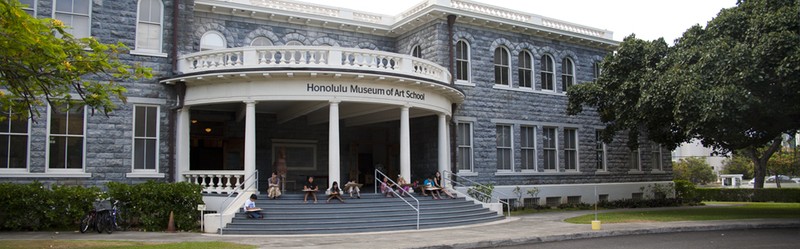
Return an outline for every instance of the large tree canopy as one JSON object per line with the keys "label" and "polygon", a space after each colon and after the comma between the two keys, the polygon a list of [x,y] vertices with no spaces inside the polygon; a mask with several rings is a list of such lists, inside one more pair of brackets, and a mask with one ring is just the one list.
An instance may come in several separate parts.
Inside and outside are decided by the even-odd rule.
{"label": "large tree canopy", "polygon": [[[125,89],[115,82],[126,79],[152,76],[150,70],[142,67],[127,65],[119,61],[117,56],[127,48],[121,43],[115,45],[99,43],[95,38],[75,38],[64,29],[68,28],[59,20],[45,18],[41,19],[34,18],[21,9],[22,5],[16,0],[0,0],[0,66],[0,110],[5,113],[13,113],[12,118],[26,118],[40,115],[37,106],[42,106],[47,102],[56,105],[67,103],[73,105],[86,105],[105,114],[112,111],[116,107],[112,98],[117,98],[124,102]],[[4,119],[6,115],[0,115],[0,119]]]}
{"label": "large tree canopy", "polygon": [[647,131],[649,139],[673,149],[680,144],[695,139],[722,152],[744,149],[756,166],[757,187],[762,187],[767,159],[780,147],[780,135],[786,133],[793,133],[800,129],[800,3],[796,0],[741,0],[736,7],[723,10],[704,27],[698,26],[691,27],[670,47],[663,40],[643,41],[632,35],[624,39],[616,53],[607,56],[602,63],[603,73],[596,81],[570,88],[568,113],[577,114],[586,106],[595,107],[607,126],[604,137],[607,141],[617,132],[626,130],[633,140],[628,146],[635,147],[639,132]]}

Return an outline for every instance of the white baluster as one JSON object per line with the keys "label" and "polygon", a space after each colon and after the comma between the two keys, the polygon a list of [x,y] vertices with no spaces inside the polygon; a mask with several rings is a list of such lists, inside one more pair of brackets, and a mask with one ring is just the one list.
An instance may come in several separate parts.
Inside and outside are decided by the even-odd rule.
{"label": "white baluster", "polygon": [[209,192],[207,188],[207,186],[205,182],[205,177],[206,179],[205,175],[199,175],[200,177],[199,176],[200,180],[200,183],[199,183],[202,187],[203,191],[208,192]]}
{"label": "white baluster", "polygon": [[224,175],[217,175],[215,174],[214,176],[217,180],[215,186],[216,186],[215,191],[217,193],[222,193],[223,188],[222,177]]}

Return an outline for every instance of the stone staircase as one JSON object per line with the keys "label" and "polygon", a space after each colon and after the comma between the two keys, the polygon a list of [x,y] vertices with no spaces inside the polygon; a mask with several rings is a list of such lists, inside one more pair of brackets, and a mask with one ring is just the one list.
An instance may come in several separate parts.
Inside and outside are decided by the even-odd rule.
{"label": "stone staircase", "polygon": [[[262,208],[265,220],[248,219],[244,213],[240,210],[229,224],[222,229],[223,234],[248,234],[271,235],[296,234],[328,234],[407,230],[416,230],[416,220],[417,212],[399,198],[387,198],[379,194],[362,194],[362,199],[355,199],[345,198],[345,204],[334,199],[329,203],[325,203],[324,194],[318,196],[320,200],[316,205],[311,202],[303,204],[303,194],[284,194],[278,199],[269,199],[263,194],[258,196],[256,206]],[[420,229],[456,226],[496,221],[504,218],[490,210],[463,198],[434,200],[429,197],[415,196],[420,202]],[[410,203],[417,204],[411,198],[405,197]]]}

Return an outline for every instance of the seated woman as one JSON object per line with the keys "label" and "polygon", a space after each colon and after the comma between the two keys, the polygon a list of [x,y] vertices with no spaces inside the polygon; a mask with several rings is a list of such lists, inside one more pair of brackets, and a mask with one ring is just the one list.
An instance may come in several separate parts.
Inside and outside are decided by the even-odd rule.
{"label": "seated woman", "polygon": [[393,185],[394,184],[390,183],[388,177],[384,177],[383,181],[381,183],[381,191],[385,196],[386,197],[394,197],[394,195],[392,191]]}
{"label": "seated woman", "polygon": [[451,199],[455,199],[455,197],[450,193],[447,190],[443,185],[442,178],[440,172],[437,171],[434,175],[433,179],[434,183],[434,186],[440,188],[440,191],[450,197]]}
{"label": "seated woman", "polygon": [[360,188],[358,187],[362,185],[355,182],[357,181],[352,180],[348,182],[347,182],[345,186],[345,191],[349,192],[350,198],[353,198],[353,193],[355,193],[358,199],[359,198],[360,200]]}
{"label": "seated woman", "polygon": [[280,190],[280,179],[277,175],[277,172],[272,172],[272,176],[268,180],[268,186],[269,184],[268,193],[268,197],[271,199],[275,199],[281,195],[282,194]]}
{"label": "seated woman", "polygon": [[410,195],[409,191],[411,190],[411,186],[409,184],[402,176],[403,175],[398,175],[398,178],[396,182],[398,186],[397,187],[399,194],[399,195],[404,196]]}
{"label": "seated woman", "polygon": [[336,198],[342,203],[344,203],[344,201],[341,197],[341,190],[339,187],[338,182],[334,181],[332,184],[331,188],[329,190],[329,197],[326,202],[327,203],[329,203],[331,199]]}
{"label": "seated woman", "polygon": [[438,193],[440,189],[440,188],[434,186],[433,180],[431,178],[427,178],[424,182],[423,189],[423,194],[426,192],[430,192],[431,195],[433,199],[441,199],[441,198]]}
{"label": "seated woman", "polygon": [[303,191],[305,192],[304,199],[304,203],[307,203],[308,199],[309,196],[313,197],[314,203],[317,203],[316,191],[318,191],[318,186],[314,181],[314,180],[313,176],[308,176],[308,181],[304,184]]}

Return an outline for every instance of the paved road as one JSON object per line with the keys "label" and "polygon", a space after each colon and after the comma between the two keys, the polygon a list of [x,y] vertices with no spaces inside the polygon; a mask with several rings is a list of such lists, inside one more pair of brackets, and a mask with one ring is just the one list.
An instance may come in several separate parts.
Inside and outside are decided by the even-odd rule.
{"label": "paved road", "polygon": [[788,229],[771,229],[737,230],[710,231],[654,234],[644,235],[622,236],[609,237],[541,243],[509,247],[498,247],[502,249],[521,249],[525,248],[550,249],[568,249],[581,248],[602,249],[606,248],[613,249],[638,249],[642,248],[659,249],[673,249],[677,248],[684,249],[704,249],[761,248],[769,249],[800,248],[800,229],[792,228]]}

